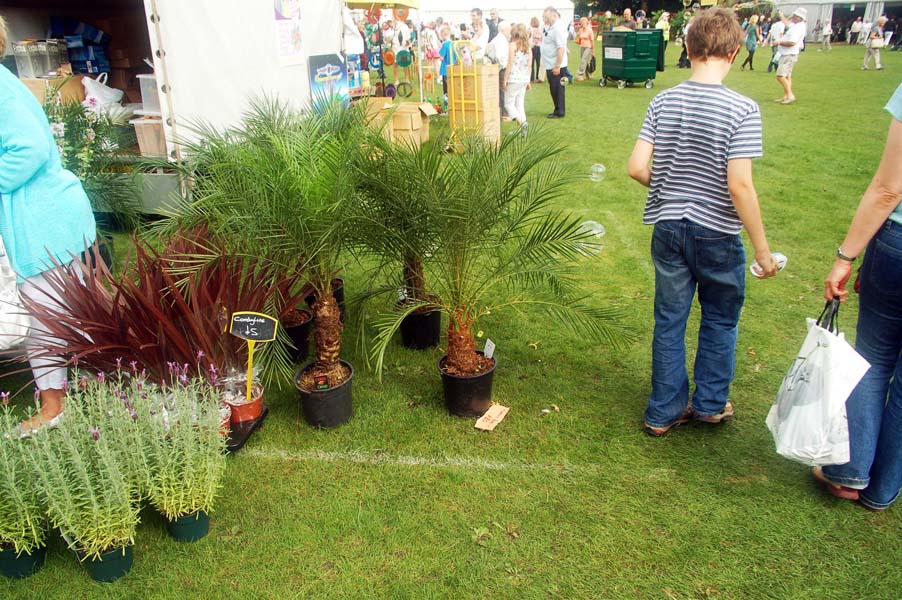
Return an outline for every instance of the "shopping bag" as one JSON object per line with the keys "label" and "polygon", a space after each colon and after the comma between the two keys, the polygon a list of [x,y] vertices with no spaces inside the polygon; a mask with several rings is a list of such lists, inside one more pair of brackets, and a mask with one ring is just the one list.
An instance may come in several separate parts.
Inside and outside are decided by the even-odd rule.
{"label": "shopping bag", "polygon": [[12,269],[3,244],[0,238],[0,351],[15,347],[22,343],[27,335],[30,324],[30,317],[22,306],[18,291],[16,274]]}
{"label": "shopping bag", "polygon": [[82,83],[85,89],[86,100],[81,104],[87,108],[99,114],[109,107],[120,103],[125,93],[121,90],[113,88],[106,85],[108,77],[108,73],[102,73],[95,79],[87,77],[82,78]]}
{"label": "shopping bag", "polygon": [[809,465],[843,464],[849,462],[849,437],[845,401],[871,365],[848,344],[838,329],[837,318],[840,300],[836,299],[827,304],[819,320],[807,319],[808,333],[798,354],[782,383],[774,403],[767,416],[766,423],[774,438],[777,453],[789,459]]}

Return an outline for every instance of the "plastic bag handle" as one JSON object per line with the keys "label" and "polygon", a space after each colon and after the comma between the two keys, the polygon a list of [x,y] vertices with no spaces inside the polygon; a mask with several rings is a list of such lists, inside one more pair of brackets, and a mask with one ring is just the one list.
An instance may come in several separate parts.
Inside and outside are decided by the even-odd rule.
{"label": "plastic bag handle", "polygon": [[95,80],[99,83],[105,86],[108,79],[108,73],[104,72],[99,75]]}
{"label": "plastic bag handle", "polygon": [[831,300],[826,302],[824,309],[818,319],[816,324],[820,327],[835,334],[839,334],[838,321],[838,313],[840,304],[840,300],[837,296]]}

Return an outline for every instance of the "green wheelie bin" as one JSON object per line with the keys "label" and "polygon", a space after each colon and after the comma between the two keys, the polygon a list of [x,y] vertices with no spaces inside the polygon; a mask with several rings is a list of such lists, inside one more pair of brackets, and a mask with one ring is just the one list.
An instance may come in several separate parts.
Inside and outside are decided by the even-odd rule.
{"label": "green wheelie bin", "polygon": [[604,87],[615,80],[619,89],[638,83],[644,83],[646,88],[652,88],[657,71],[664,71],[663,53],[664,49],[662,29],[640,29],[635,31],[603,31],[603,42],[602,76],[598,85]]}

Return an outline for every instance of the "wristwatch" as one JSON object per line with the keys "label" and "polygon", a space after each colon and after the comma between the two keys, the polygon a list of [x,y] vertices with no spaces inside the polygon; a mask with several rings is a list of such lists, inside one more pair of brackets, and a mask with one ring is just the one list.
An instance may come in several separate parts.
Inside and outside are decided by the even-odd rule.
{"label": "wristwatch", "polygon": [[849,262],[853,262],[858,258],[856,257],[850,257],[843,253],[843,251],[841,247],[839,247],[836,252],[836,256],[840,259]]}

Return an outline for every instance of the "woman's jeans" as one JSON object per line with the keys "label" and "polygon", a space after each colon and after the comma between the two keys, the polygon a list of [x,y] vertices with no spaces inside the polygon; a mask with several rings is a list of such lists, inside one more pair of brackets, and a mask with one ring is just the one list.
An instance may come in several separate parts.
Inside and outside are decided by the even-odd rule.
{"label": "woman's jeans", "polygon": [[645,422],[652,427],[665,427],[679,419],[689,402],[689,383],[686,362],[685,336],[688,317],[697,289],[701,312],[697,352],[694,368],[695,392],[692,399],[692,408],[700,416],[718,415],[726,405],[735,369],[735,352],[740,314],[744,299],[745,277],[745,252],[739,235],[721,233],[685,220],[659,222],[654,226],[651,247],[655,271],[654,331],[652,375],[652,391],[645,414]]}
{"label": "woman's jeans", "polygon": [[862,490],[859,501],[873,508],[885,508],[895,501],[902,486],[902,355],[902,229],[902,225],[887,221],[868,246],[862,266],[856,350],[872,365],[846,402],[850,439],[850,462],[843,465],[826,466],[823,470],[825,476],[834,483]]}

